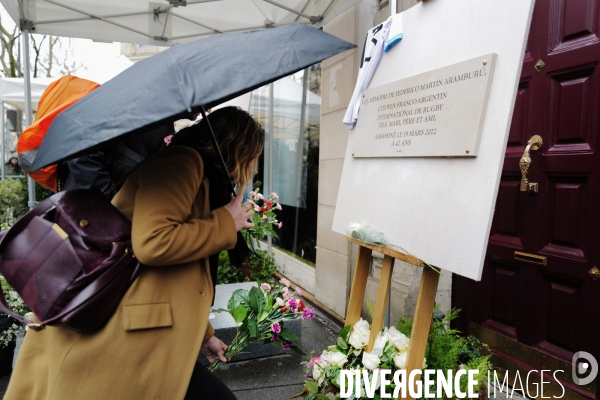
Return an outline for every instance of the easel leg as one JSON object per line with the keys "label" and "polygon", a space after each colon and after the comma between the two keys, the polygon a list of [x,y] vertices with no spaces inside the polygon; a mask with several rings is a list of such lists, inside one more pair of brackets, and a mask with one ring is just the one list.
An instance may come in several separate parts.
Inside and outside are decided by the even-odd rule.
{"label": "easel leg", "polygon": [[[410,348],[408,353],[406,365],[407,376],[415,369],[421,370],[427,344],[432,318],[433,311],[439,278],[440,274],[427,267],[423,267],[423,271],[416,307],[410,342]],[[420,376],[420,374],[415,377],[415,382]],[[409,393],[408,398],[412,399]]]}
{"label": "easel leg", "polygon": [[370,337],[367,351],[371,353],[376,338],[383,328],[387,302],[391,285],[392,276],[394,261],[393,257],[386,255],[385,254],[382,266],[381,275],[379,283],[372,324]]}
{"label": "easel leg", "polygon": [[354,325],[360,318],[366,287],[372,255],[372,250],[368,248],[360,246],[350,295],[346,317],[345,321],[345,325]]}

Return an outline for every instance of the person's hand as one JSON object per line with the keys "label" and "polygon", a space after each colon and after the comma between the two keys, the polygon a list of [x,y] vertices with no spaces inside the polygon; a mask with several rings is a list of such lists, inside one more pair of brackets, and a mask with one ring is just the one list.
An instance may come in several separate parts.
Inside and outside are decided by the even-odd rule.
{"label": "person's hand", "polygon": [[237,197],[233,197],[230,203],[224,206],[224,207],[231,215],[234,221],[236,232],[237,232],[244,228],[251,228],[255,225],[247,220],[254,214],[254,209],[241,205],[244,196],[240,193]]}
{"label": "person's hand", "polygon": [[201,345],[201,350],[211,364],[218,358],[225,364],[228,360],[225,358],[224,353],[228,346],[215,336],[213,335],[206,341]]}

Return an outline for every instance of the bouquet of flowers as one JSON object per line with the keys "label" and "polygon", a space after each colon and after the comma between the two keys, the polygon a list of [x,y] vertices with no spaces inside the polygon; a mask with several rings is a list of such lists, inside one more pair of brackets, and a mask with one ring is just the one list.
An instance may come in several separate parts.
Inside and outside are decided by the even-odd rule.
{"label": "bouquet of flowers", "polygon": [[[346,392],[350,385],[349,377],[341,381],[341,370],[354,370],[353,374],[359,373],[363,378],[358,391],[355,386],[350,399],[365,398],[379,399],[380,386],[384,388],[386,393],[393,393],[396,388],[395,381],[381,380],[381,371],[376,373],[378,369],[390,371],[390,376],[395,375],[396,371],[405,370],[410,342],[409,338],[412,332],[413,321],[406,317],[401,317],[396,327],[385,328],[377,337],[371,352],[366,351],[371,331],[368,323],[362,319],[357,322],[351,332],[349,325],[341,330],[335,345],[329,347],[318,357],[314,357],[305,363],[306,378],[304,392],[305,400],[323,399],[328,400],[339,399],[343,382]],[[461,336],[459,331],[450,328],[450,324],[459,314],[459,310],[451,309],[446,313],[439,311],[440,305],[435,304],[433,328],[428,337],[428,342],[422,368],[445,372],[451,370],[457,373],[461,370],[474,371],[474,378],[477,383],[473,388],[480,398],[488,398],[487,385],[487,373],[494,368],[489,361],[491,354],[489,347],[472,336]],[[466,394],[468,382],[466,375],[460,377],[460,390]],[[431,393],[437,393],[437,382],[433,382]],[[365,383],[363,375],[367,375],[370,384]]]}
{"label": "bouquet of flowers", "polygon": [[[320,356],[311,358],[305,365],[306,378],[304,391],[306,400],[320,399],[331,400],[340,398],[340,373],[341,369],[352,370],[366,370],[371,379],[374,369],[382,369],[391,370],[392,374],[397,370],[405,369],[410,340],[407,336],[400,332],[394,327],[387,328],[377,336],[371,353],[366,351],[371,331],[369,323],[361,318],[354,326],[352,332],[349,325],[343,328],[340,332],[335,345],[329,347]],[[366,398],[364,385],[360,389],[362,396]],[[394,389],[390,386],[387,392],[392,393]],[[425,368],[425,358],[422,366]],[[379,388],[380,381],[375,388]]]}
{"label": "bouquet of flowers", "polygon": [[245,204],[250,208],[254,209],[255,213],[252,217],[253,228],[242,229],[242,233],[250,249],[253,248],[253,240],[261,240],[266,236],[270,236],[277,239],[278,237],[274,229],[276,227],[281,230],[283,224],[277,218],[274,210],[282,210],[282,206],[279,202],[279,196],[273,192],[268,199],[264,199],[264,196],[257,190],[250,192],[250,197]]}
{"label": "bouquet of flowers", "polygon": [[[300,298],[303,293],[299,287],[292,291],[288,280],[284,278],[279,281],[283,286],[273,287],[267,283],[261,283],[260,288],[254,287],[250,290],[239,289],[234,292],[227,305],[227,310],[223,309],[212,310],[215,312],[228,312],[238,325],[236,335],[224,354],[227,360],[240,353],[243,349],[252,344],[259,341],[272,344],[286,350],[290,349],[300,354],[304,354],[296,334],[285,327],[285,320],[301,318],[310,319],[314,317],[314,309],[308,308]],[[217,360],[209,365],[208,369],[214,372],[222,365],[221,361]]]}

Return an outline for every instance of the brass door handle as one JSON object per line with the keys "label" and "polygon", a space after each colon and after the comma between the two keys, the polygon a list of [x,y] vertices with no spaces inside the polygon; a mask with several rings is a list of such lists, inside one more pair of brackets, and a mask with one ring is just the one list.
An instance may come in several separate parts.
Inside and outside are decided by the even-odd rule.
{"label": "brass door handle", "polygon": [[519,162],[519,166],[521,171],[522,177],[520,187],[520,191],[525,192],[529,192],[538,193],[538,183],[530,183],[527,178],[528,171],[532,161],[530,155],[530,150],[535,151],[541,148],[543,142],[542,138],[538,135],[533,135],[529,140],[522,157]]}

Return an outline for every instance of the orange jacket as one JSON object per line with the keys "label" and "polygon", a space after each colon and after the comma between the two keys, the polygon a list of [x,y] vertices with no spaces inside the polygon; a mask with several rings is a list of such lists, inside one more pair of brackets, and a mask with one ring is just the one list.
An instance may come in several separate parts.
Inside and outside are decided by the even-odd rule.
{"label": "orange jacket", "polygon": [[20,166],[37,182],[42,186],[55,192],[57,191],[57,165],[51,165],[36,171],[29,171],[31,165],[47,131],[55,117],[61,112],[98,87],[97,83],[70,75],[66,75],[48,86],[44,92],[38,104],[38,109],[35,118],[34,123],[22,132],[18,141],[17,148]]}

